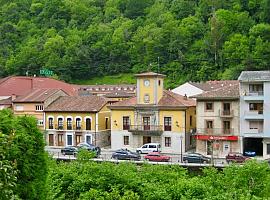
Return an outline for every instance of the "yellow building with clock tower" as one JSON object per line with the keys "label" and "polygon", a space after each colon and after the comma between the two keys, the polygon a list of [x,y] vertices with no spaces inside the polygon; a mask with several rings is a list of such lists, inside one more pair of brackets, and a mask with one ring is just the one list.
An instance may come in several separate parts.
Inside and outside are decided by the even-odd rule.
{"label": "yellow building with clock tower", "polygon": [[192,145],[192,133],[196,125],[195,109],[196,103],[195,101],[186,97],[174,93],[170,91],[164,90],[164,81],[165,75],[152,72],[148,72],[146,73],[136,74],[137,81],[136,96],[113,104],[109,107],[111,110],[111,148],[114,150],[121,148],[126,148],[134,150],[146,143],[159,143],[161,146],[161,151],[169,153],[178,153],[183,152]]}

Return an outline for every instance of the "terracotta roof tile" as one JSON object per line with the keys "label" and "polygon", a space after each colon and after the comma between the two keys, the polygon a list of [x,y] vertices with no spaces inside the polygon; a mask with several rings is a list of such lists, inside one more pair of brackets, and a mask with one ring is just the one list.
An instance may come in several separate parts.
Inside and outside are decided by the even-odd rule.
{"label": "terracotta roof tile", "polygon": [[14,102],[16,103],[21,102],[43,102],[52,95],[61,90],[62,89],[35,89],[31,91],[24,95],[20,96],[13,101]]}
{"label": "terracotta roof tile", "polygon": [[[181,95],[173,93],[174,92],[164,90],[163,95],[159,102],[157,106],[160,107],[183,107],[196,106],[196,101],[192,99],[187,98]],[[110,106],[111,108],[124,107],[134,107],[140,104],[137,104],[137,97],[135,97],[115,103]],[[148,106],[147,104],[146,106]]]}
{"label": "terracotta roof tile", "polygon": [[192,98],[203,99],[224,99],[228,98],[232,99],[239,98],[239,83],[234,84],[228,85],[227,85],[213,90],[204,92],[204,93],[198,95],[192,96]]}
{"label": "terracotta roof tile", "polygon": [[51,78],[43,77],[36,77],[16,76],[12,76],[4,78],[4,80],[1,79],[0,86],[0,96],[10,96],[14,94],[18,96],[20,95],[24,95],[26,94],[33,89],[49,88],[56,89],[61,89],[70,95],[75,95],[77,94],[78,86],[69,84],[62,81],[56,80]]}
{"label": "terracotta roof tile", "polygon": [[107,101],[104,97],[94,96],[63,96],[65,97],[60,97],[52,103],[47,107],[46,106],[45,111],[72,112],[96,112],[100,110],[107,102]]}
{"label": "terracotta roof tile", "polygon": [[208,81],[203,83],[193,82],[188,82],[192,85],[205,91],[215,90],[216,89],[227,85],[239,83],[239,81],[237,80],[222,80],[220,81],[214,80],[210,81]]}

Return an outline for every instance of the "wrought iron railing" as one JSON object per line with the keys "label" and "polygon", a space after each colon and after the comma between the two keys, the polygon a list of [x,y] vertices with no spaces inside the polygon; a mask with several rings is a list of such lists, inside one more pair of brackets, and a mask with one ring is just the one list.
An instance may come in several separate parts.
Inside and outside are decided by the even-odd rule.
{"label": "wrought iron railing", "polygon": [[230,128],[232,129],[220,128],[201,128],[197,129],[197,134],[210,135],[235,135],[234,130],[235,129]]}

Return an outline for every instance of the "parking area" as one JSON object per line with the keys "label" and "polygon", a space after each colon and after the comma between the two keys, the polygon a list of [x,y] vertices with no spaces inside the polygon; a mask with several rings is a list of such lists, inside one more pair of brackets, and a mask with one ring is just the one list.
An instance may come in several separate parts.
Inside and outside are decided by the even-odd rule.
{"label": "parking area", "polygon": [[[70,159],[72,160],[77,158],[72,155],[63,155],[61,152],[61,148],[47,147],[46,146],[45,150],[56,159]],[[113,151],[110,149],[106,149],[102,148],[101,151],[101,155],[100,153],[99,159],[106,161],[111,161],[112,159],[112,155],[114,151]],[[170,159],[168,163],[184,163],[182,162],[181,161],[181,154],[163,154],[170,156],[171,159]],[[224,158],[214,158],[212,164],[217,165],[225,165],[227,164]],[[147,154],[141,154],[141,161],[146,161],[143,157]]]}

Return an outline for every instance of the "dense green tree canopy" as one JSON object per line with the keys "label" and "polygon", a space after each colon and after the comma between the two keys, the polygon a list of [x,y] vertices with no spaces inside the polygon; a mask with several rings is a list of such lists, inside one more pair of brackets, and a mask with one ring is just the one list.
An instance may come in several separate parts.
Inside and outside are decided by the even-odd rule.
{"label": "dense green tree canopy", "polygon": [[35,118],[26,116],[20,117],[14,117],[10,110],[2,110],[0,113],[0,143],[1,141],[0,150],[0,199],[8,200],[17,198],[30,200],[45,199],[46,195],[46,187],[45,183],[47,175],[47,156],[44,149],[44,142],[43,135],[37,127]]}
{"label": "dense green tree canopy", "polygon": [[126,72],[138,72],[148,70],[152,70],[167,74],[169,79],[168,87],[173,87],[186,80],[231,79],[237,77],[241,70],[254,70],[269,69],[270,63],[270,40],[269,36],[270,16],[270,0],[143,0],[14,0],[10,1],[6,0],[0,2],[0,77],[14,74],[25,75],[27,71],[29,75],[38,74],[40,69],[46,68],[52,70],[62,79],[69,81],[76,79],[87,79],[95,76],[116,74]]}

